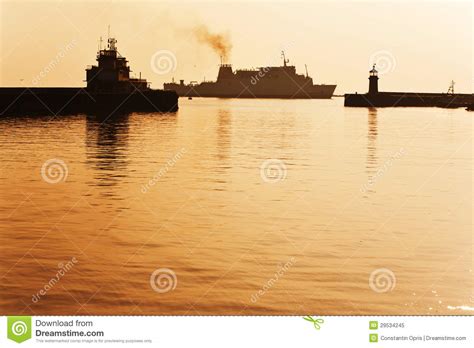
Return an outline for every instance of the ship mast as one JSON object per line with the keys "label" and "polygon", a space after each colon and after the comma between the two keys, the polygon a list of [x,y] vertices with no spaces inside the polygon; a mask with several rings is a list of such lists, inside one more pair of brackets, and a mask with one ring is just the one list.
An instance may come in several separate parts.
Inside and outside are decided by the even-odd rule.
{"label": "ship mast", "polygon": [[290,61],[287,59],[286,60],[285,53],[284,51],[281,51],[281,54],[283,59],[284,67],[286,67],[288,62]]}
{"label": "ship mast", "polygon": [[117,40],[115,38],[111,38],[110,35],[110,25],[108,25],[108,35],[107,40],[108,44],[107,48],[110,50],[115,51],[117,50],[116,47]]}
{"label": "ship mast", "polygon": [[450,86],[449,86],[447,94],[454,95],[454,88],[455,82],[456,81],[452,80]]}

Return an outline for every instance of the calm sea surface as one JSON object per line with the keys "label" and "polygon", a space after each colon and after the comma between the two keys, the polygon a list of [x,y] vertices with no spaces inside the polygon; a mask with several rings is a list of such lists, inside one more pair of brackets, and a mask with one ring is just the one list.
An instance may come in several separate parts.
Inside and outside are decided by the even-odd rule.
{"label": "calm sea surface", "polygon": [[112,119],[88,115],[0,119],[0,314],[283,314],[473,314],[474,307],[472,245],[472,158],[473,114],[462,109],[414,108],[388,108],[384,109],[344,108],[341,100],[234,100],[230,99],[180,99],[180,111],[174,114],[133,114]]}

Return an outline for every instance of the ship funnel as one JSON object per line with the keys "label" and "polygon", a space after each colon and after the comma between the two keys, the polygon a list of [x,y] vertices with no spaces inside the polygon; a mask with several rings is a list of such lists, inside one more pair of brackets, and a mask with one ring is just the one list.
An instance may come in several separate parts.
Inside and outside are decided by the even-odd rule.
{"label": "ship funnel", "polygon": [[232,65],[230,64],[220,64],[219,71],[218,75],[217,80],[233,78],[234,76],[232,69]]}

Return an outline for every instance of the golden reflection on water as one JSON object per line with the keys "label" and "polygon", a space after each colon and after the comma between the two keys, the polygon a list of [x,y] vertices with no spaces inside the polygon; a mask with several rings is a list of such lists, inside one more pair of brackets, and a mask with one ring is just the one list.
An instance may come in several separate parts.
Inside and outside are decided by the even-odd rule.
{"label": "golden reflection on water", "polygon": [[[6,118],[0,120],[1,169],[0,174],[0,307],[3,314],[306,314],[470,314],[472,298],[472,116],[463,110],[446,110],[433,108],[367,109],[343,108],[339,99],[327,101],[194,99],[181,101],[178,114],[133,114],[110,118],[88,115],[53,118]],[[56,184],[47,183],[41,176],[41,166],[49,159],[61,159],[67,166],[67,179]],[[169,269],[173,275],[161,280],[174,282],[167,292],[155,291],[149,279],[157,269]],[[260,167],[270,159],[273,167],[266,171]],[[77,261],[65,273],[64,268],[74,257]],[[383,274],[376,284],[368,279]],[[64,273],[54,282],[60,269]]]}

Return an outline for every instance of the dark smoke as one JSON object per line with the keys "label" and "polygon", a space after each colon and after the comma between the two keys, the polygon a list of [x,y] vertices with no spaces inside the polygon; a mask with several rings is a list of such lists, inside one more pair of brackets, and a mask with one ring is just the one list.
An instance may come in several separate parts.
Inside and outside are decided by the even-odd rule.
{"label": "dark smoke", "polygon": [[232,50],[232,45],[229,38],[227,34],[215,34],[210,32],[206,25],[200,25],[194,28],[194,33],[199,42],[205,44],[209,46],[226,62],[230,56],[231,48]]}

